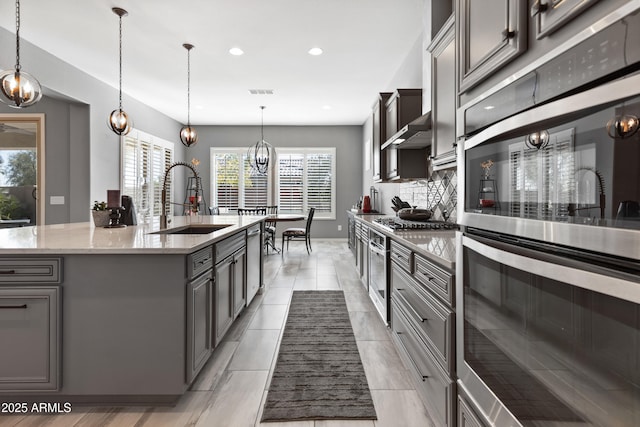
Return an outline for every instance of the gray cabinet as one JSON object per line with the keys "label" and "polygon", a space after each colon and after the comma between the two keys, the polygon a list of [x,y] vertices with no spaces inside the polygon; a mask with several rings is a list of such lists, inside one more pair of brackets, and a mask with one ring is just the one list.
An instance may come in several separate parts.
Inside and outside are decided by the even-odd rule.
{"label": "gray cabinet", "polygon": [[4,258],[0,259],[0,284],[27,284],[46,283],[50,284],[62,282],[62,258],[28,258]]}
{"label": "gray cabinet", "polygon": [[519,0],[486,0],[482,1],[464,0],[457,0],[456,15],[457,43],[459,47],[459,90],[463,92],[476,85],[495,71],[525,51],[527,46],[527,30],[528,2]]}
{"label": "gray cabinet", "polygon": [[257,224],[247,229],[246,280],[246,305],[250,304],[254,297],[257,293],[261,285],[262,279],[262,260],[263,254],[262,245],[263,238],[262,235],[262,224]]}
{"label": "gray cabinet", "polygon": [[373,129],[372,130],[372,167],[373,175],[372,177],[374,182],[381,182],[386,176],[386,151],[382,150],[382,144],[386,139],[386,121],[385,106],[391,95],[391,93],[380,93],[373,107],[372,116]]}
{"label": "gray cabinet", "polygon": [[359,262],[358,264],[359,268],[359,274],[362,282],[366,290],[370,289],[369,288],[369,227],[362,223],[358,229],[358,242],[359,246],[358,250]]}
{"label": "gray cabinet", "polygon": [[0,353],[0,392],[59,391],[61,385],[60,370],[60,352],[61,344],[60,329],[61,325],[60,298],[60,288],[56,286],[46,287],[23,286],[19,287],[0,287],[0,341],[2,349]]}
{"label": "gray cabinet", "polygon": [[548,35],[565,24],[591,5],[599,0],[533,0],[531,5],[530,12],[535,21],[536,29],[536,37],[539,39]]}
{"label": "gray cabinet", "polygon": [[247,286],[246,277],[246,236],[244,230],[216,244],[214,248],[216,262],[215,267],[214,292],[215,319],[214,334],[215,347],[219,344],[233,322],[246,305]]}
{"label": "gray cabinet", "polygon": [[484,427],[484,424],[476,414],[472,408],[471,404],[462,396],[458,393],[458,422],[457,427]]}
{"label": "gray cabinet", "polygon": [[213,348],[211,331],[212,319],[212,272],[210,268],[206,273],[191,281],[187,285],[187,368],[186,373],[188,385],[192,382],[211,355]]}
{"label": "gray cabinet", "polygon": [[455,39],[454,16],[451,16],[429,47],[431,54],[432,80],[432,105],[432,164],[435,170],[455,166],[456,158],[456,107],[457,93],[456,89],[455,46]]}

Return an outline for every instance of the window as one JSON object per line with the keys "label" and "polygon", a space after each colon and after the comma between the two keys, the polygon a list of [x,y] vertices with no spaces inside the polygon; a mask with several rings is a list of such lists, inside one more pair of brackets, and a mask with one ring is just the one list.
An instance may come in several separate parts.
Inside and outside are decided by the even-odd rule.
{"label": "window", "polygon": [[266,175],[260,175],[250,169],[246,148],[211,148],[211,176],[213,205],[222,208],[253,207],[277,204],[279,213],[306,213],[310,207],[316,208],[315,218],[336,219],[335,184],[336,148],[277,148],[273,165]]}
{"label": "window", "polygon": [[335,184],[336,152],[335,148],[278,148],[277,153],[277,203],[279,207],[279,212],[286,213],[306,213],[311,206],[316,209],[315,218],[336,219]]}
{"label": "window", "polygon": [[540,150],[528,149],[523,142],[509,145],[510,184],[511,216],[517,216],[527,218],[538,218],[550,220],[555,220],[568,217],[569,205],[574,198],[575,186],[574,170],[573,129],[551,134],[548,145]]}
{"label": "window", "polygon": [[211,174],[213,206],[220,208],[254,207],[269,205],[269,176],[258,174],[250,168],[246,150],[242,148],[211,148]]}
{"label": "window", "polygon": [[[161,193],[165,170],[172,164],[174,144],[140,131],[133,130],[127,135],[121,138],[122,142],[122,171],[121,190],[122,194],[131,196],[138,216],[142,221],[149,216],[159,216],[161,212]],[[171,201],[173,192],[171,175],[167,182],[168,197]],[[167,214],[170,214],[170,205],[167,205]]]}

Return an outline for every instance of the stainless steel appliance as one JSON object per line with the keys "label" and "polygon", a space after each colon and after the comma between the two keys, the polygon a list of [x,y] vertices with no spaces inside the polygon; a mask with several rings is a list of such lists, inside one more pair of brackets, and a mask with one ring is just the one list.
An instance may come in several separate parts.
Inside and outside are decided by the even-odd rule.
{"label": "stainless steel appliance", "polygon": [[629,38],[640,29],[640,2],[633,0],[509,80],[500,90],[485,94],[461,109],[459,154],[458,218],[456,280],[456,326],[458,387],[488,426],[550,426],[563,425],[640,426],[640,222],[633,218],[635,202],[640,199],[640,134],[637,129],[640,112],[640,45]]}
{"label": "stainless steel appliance", "polygon": [[369,295],[375,306],[385,323],[389,323],[389,312],[388,308],[389,292],[389,282],[387,269],[389,249],[388,240],[385,235],[370,228],[369,233]]}

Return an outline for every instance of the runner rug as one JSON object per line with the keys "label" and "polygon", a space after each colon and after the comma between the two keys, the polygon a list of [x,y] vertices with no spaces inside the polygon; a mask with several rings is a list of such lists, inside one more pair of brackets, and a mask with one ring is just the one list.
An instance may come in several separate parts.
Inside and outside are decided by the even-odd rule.
{"label": "runner rug", "polygon": [[272,379],[270,384],[261,421],[319,420],[342,419],[377,419],[371,396],[351,325],[343,292],[339,291],[294,291]]}

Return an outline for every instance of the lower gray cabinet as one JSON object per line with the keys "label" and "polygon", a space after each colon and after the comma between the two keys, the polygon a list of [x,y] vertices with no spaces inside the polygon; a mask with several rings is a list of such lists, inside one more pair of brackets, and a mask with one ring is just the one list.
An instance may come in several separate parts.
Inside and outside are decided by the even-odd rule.
{"label": "lower gray cabinet", "polygon": [[233,259],[233,290],[234,312],[234,320],[246,306],[247,299],[246,282],[247,284],[246,275],[246,271],[247,257],[246,248],[244,248],[234,254]]}
{"label": "lower gray cabinet", "polygon": [[211,333],[212,317],[212,271],[210,270],[198,278],[188,283],[187,288],[187,372],[187,383],[190,384],[207,361],[213,350]]}
{"label": "lower gray cabinet", "polygon": [[233,293],[233,257],[228,257],[215,265],[215,276],[214,285],[215,293],[214,297],[215,305],[215,347],[219,344],[234,320]]}
{"label": "lower gray cabinet", "polygon": [[458,397],[458,427],[485,427],[484,423],[482,423],[480,419],[475,413],[471,407],[470,403],[459,394]]}
{"label": "lower gray cabinet", "polygon": [[61,385],[60,375],[61,321],[60,303],[61,299],[59,287],[40,287],[24,286],[22,287],[0,287],[0,364],[0,392],[53,391],[59,390]]}

